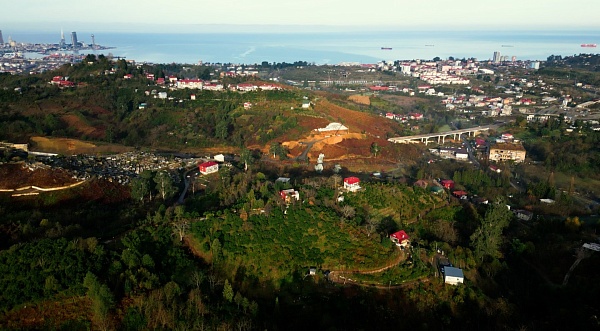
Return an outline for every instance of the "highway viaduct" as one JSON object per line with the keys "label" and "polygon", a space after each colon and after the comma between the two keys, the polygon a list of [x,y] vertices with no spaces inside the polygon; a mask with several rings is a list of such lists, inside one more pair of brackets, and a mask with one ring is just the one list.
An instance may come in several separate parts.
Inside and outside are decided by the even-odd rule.
{"label": "highway viaduct", "polygon": [[444,143],[446,138],[450,136],[455,140],[460,139],[461,135],[466,134],[470,137],[475,136],[481,132],[486,131],[497,128],[499,126],[495,124],[493,125],[480,126],[472,128],[456,130],[438,133],[423,134],[411,136],[397,137],[392,137],[387,140],[394,143],[425,143],[426,146],[429,142],[436,141],[433,139],[437,138],[437,143]]}

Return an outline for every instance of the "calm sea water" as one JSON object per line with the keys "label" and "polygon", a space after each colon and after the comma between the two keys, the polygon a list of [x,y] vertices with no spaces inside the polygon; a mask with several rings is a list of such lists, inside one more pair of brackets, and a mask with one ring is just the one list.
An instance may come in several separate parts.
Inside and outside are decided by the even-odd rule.
{"label": "calm sea water", "polygon": [[[208,62],[237,63],[284,62],[305,61],[320,64],[336,64],[344,62],[374,63],[381,60],[447,58],[451,56],[457,58],[465,58],[474,57],[480,60],[491,59],[494,51],[500,51],[502,55],[524,60],[544,60],[550,55],[570,55],[582,53],[597,53],[599,48],[581,48],[581,43],[600,43],[600,31],[512,31],[508,32],[478,31],[445,31],[441,32],[427,31],[385,31],[387,32],[333,33],[215,33],[180,34],[132,33],[95,33],[96,43],[116,48],[104,52],[134,60],[161,63],[195,63],[199,61]],[[12,38],[19,42],[59,43],[60,33],[13,33]],[[91,42],[91,32],[78,31],[79,40],[87,43]],[[383,46],[392,50],[381,50]],[[5,31],[5,40],[9,37]]]}

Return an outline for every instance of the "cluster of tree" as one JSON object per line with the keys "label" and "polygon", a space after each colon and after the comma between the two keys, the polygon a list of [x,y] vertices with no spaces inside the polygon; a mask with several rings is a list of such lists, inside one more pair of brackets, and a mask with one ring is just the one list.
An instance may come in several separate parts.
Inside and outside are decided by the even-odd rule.
{"label": "cluster of tree", "polygon": [[486,188],[493,187],[508,188],[510,184],[509,177],[501,174],[494,174],[491,176],[486,172],[482,170],[470,169],[464,169],[459,171],[454,171],[453,179],[456,183],[465,186],[469,192],[476,194],[486,193]]}
{"label": "cluster of tree", "polygon": [[131,185],[131,196],[134,200],[138,200],[142,202],[147,200],[150,201],[156,196],[160,197],[163,201],[167,201],[173,197],[178,191],[176,183],[173,179],[173,174],[164,170],[153,172],[145,169],[140,175],[140,176],[132,180]]}

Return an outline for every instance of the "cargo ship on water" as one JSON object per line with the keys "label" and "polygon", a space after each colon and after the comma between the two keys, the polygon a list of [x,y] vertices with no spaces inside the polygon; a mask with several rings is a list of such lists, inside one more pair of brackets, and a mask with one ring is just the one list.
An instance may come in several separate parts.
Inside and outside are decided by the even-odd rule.
{"label": "cargo ship on water", "polygon": [[381,47],[381,50],[392,50],[392,48],[390,47]]}
{"label": "cargo ship on water", "polygon": [[597,44],[581,44],[581,47],[589,47],[593,48],[597,47]]}

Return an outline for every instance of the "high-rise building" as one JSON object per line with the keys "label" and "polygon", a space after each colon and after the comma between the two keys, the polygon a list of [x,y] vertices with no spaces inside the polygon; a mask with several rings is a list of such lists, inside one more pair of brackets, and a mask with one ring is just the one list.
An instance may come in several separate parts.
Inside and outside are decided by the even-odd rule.
{"label": "high-rise building", "polygon": [[72,33],[71,31],[71,35],[72,47],[73,49],[77,49],[78,46],[77,35],[75,31],[73,31]]}
{"label": "high-rise building", "polygon": [[62,28],[61,29],[61,35],[60,44],[60,48],[65,48],[66,43],[65,40],[64,32]]}
{"label": "high-rise building", "polygon": [[493,63],[499,63],[501,60],[501,55],[499,51],[495,51],[493,54]]}
{"label": "high-rise building", "polygon": [[2,30],[0,30],[0,44],[4,44],[3,36],[2,35]]}

